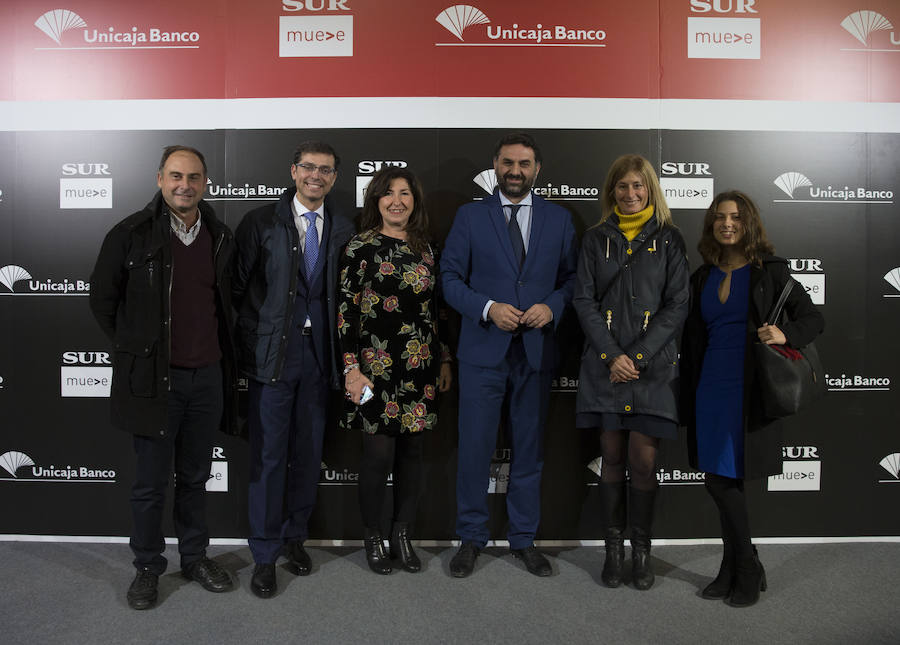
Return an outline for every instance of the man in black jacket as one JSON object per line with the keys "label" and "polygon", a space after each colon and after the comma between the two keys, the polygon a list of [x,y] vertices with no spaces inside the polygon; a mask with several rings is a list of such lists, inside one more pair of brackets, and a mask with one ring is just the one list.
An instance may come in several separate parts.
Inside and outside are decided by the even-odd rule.
{"label": "man in black jacket", "polygon": [[340,254],[354,231],[351,221],[325,207],[325,197],[335,183],[339,159],[332,147],[322,142],[305,142],[296,149],[290,170],[295,186],[285,191],[278,202],[249,212],[236,230],[237,258],[232,291],[238,315],[239,368],[249,377],[250,482],[248,499],[250,532],[249,545],[256,565],[251,581],[252,592],[265,599],[276,592],[275,561],[284,553],[297,575],[309,575],[312,563],[302,544],[308,536],[307,524],[314,505],[319,477],[329,391],[339,388],[343,380],[338,361],[336,307],[337,271]]}
{"label": "man in black jacket", "polygon": [[111,408],[113,426],[133,434],[137,474],[130,498],[134,525],[130,541],[137,573],[126,595],[129,607],[146,610],[156,603],[158,577],[166,570],[162,519],[165,491],[175,461],[174,519],[183,576],[216,593],[233,588],[231,576],[205,553],[209,540],[205,517],[205,486],[209,477],[215,429],[235,432],[234,363],[230,292],[230,271],[234,245],[231,231],[217,219],[212,208],[202,201],[208,171],[202,153],[186,146],[170,146],[164,149],[157,176],[159,191],[146,207],[121,221],[106,235],[91,277],[90,305],[95,318],[114,345]]}

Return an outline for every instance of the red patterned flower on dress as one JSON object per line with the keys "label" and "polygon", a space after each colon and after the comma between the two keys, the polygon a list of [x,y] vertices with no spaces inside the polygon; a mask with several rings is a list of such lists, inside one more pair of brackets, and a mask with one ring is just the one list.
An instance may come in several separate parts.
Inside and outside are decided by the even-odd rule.
{"label": "red patterned flower on dress", "polygon": [[386,297],[383,303],[383,309],[388,312],[394,311],[399,305],[399,300],[396,295],[393,295]]}
{"label": "red patterned flower on dress", "polygon": [[385,413],[388,418],[396,418],[399,413],[400,408],[397,402],[393,401],[388,401],[385,406]]}

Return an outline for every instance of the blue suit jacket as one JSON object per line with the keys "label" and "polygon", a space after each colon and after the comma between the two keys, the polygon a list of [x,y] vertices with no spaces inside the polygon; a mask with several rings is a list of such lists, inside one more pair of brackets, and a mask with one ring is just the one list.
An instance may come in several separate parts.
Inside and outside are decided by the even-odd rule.
{"label": "blue suit jacket", "polygon": [[523,311],[537,303],[545,303],[553,313],[553,321],[541,329],[528,328],[522,333],[529,364],[535,369],[552,369],[556,362],[555,329],[572,297],[577,263],[577,250],[571,217],[568,211],[533,194],[531,228],[525,262],[520,271],[514,256],[498,191],[489,198],[462,206],[458,211],[445,245],[441,260],[441,278],[445,301],[463,316],[458,352],[459,360],[483,367],[495,367],[504,359],[513,335],[482,319],[483,310],[489,300],[510,304]]}

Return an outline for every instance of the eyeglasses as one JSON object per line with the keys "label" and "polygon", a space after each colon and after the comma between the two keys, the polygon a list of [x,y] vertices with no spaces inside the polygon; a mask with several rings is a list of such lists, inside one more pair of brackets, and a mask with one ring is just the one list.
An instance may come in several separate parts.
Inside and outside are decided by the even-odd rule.
{"label": "eyeglasses", "polygon": [[329,166],[319,166],[309,163],[298,163],[294,166],[302,169],[308,174],[312,174],[316,171],[324,177],[329,177],[336,173],[336,169]]}

